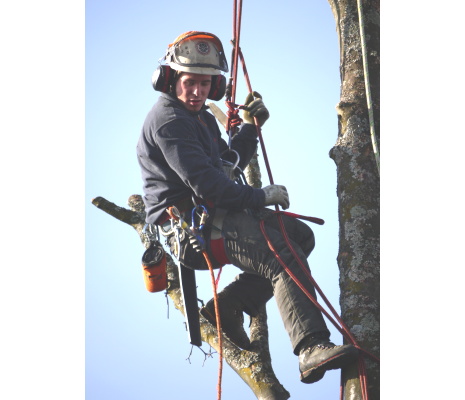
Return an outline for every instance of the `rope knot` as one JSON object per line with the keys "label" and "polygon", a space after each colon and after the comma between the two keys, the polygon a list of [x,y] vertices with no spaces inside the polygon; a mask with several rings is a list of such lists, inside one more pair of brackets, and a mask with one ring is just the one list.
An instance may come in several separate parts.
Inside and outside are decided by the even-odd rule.
{"label": "rope knot", "polygon": [[238,127],[244,121],[240,118],[239,114],[239,110],[244,107],[234,103],[231,101],[226,101],[226,104],[228,108],[227,117],[228,117],[226,129],[229,131],[234,128]]}

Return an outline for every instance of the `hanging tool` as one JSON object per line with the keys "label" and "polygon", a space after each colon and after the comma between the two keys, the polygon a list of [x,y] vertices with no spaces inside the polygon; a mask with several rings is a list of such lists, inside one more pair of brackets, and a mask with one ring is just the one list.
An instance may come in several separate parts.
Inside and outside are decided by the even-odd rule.
{"label": "hanging tool", "polygon": [[[195,271],[186,267],[179,261],[178,267],[181,291],[184,305],[186,326],[188,333],[189,342],[193,345],[200,347],[202,344],[200,329],[199,315],[197,303],[197,288],[195,275]],[[188,235],[194,235],[186,222],[182,218],[177,207],[171,207],[167,210],[172,220],[172,226],[175,231],[176,238],[178,245],[177,249],[178,259],[181,253],[180,241],[181,231],[182,230]]]}

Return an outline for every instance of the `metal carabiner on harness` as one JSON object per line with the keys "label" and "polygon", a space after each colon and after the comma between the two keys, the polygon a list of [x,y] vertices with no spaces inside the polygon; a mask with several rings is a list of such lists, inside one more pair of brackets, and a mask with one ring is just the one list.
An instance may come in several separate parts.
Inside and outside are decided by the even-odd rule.
{"label": "metal carabiner on harness", "polygon": [[[191,230],[196,239],[190,237],[190,242],[192,246],[196,251],[201,252],[206,249],[206,239],[203,234],[207,219],[209,215],[207,209],[204,205],[198,204],[192,210],[192,223]],[[200,218],[199,225],[196,224],[196,217]],[[197,210],[202,210],[202,212],[198,214]]]}
{"label": "metal carabiner on harness", "polygon": [[[173,229],[175,229],[176,237],[180,250],[180,231],[181,229],[188,235],[190,243],[194,245],[196,243],[200,246],[200,250],[206,249],[206,244],[204,239],[201,234],[197,232],[186,223],[183,219],[178,209],[174,206],[167,209],[167,211],[171,218]],[[175,225],[174,227],[173,222]]]}
{"label": "metal carabiner on harness", "polygon": [[[202,231],[205,226],[206,221],[208,217],[208,212],[205,206],[201,205],[196,205],[192,210],[191,217],[192,215],[192,224],[191,228],[195,234],[196,233]],[[198,215],[196,211],[198,210],[199,209],[203,210],[200,216],[200,219],[198,227],[196,224],[196,216]]]}
{"label": "metal carabiner on harness", "polygon": [[174,254],[178,260],[180,260],[181,254],[181,241],[180,237],[181,229],[179,226],[174,227],[173,225],[173,229],[175,234],[175,245]]}
{"label": "metal carabiner on harness", "polygon": [[153,242],[160,241],[160,237],[158,229],[152,224],[150,224],[146,223],[143,228],[142,233],[146,247],[150,246]]}

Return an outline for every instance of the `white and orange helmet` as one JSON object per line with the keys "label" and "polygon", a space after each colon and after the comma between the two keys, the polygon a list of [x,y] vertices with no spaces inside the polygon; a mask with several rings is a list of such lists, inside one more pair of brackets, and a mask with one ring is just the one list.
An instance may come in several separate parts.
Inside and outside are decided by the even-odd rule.
{"label": "white and orange helmet", "polygon": [[173,69],[177,71],[209,75],[218,75],[229,70],[223,47],[219,38],[211,33],[195,31],[189,31],[177,37],[168,47],[165,57],[167,64]]}

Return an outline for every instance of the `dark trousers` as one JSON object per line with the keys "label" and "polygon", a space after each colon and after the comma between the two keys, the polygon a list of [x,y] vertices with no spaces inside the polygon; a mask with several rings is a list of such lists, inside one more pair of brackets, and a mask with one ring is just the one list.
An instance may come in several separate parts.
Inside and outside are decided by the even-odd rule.
{"label": "dark trousers", "polygon": [[[229,286],[234,286],[234,292],[240,293],[252,314],[260,304],[266,303],[273,293],[286,330],[289,335],[295,354],[298,354],[298,345],[302,340],[315,334],[326,336],[330,335],[321,312],[291,278],[278,261],[270,249],[260,228],[260,219],[264,219],[267,235],[283,261],[297,278],[312,295],[316,298],[315,290],[288,248],[281,232],[277,218],[268,208],[258,212],[243,211],[239,212],[229,212],[224,219],[222,232],[225,238],[225,245],[226,253],[231,263],[239,268],[244,272]],[[304,223],[294,218],[282,215],[282,218],[293,247],[306,268],[310,271],[307,259],[315,245],[314,232]]]}

